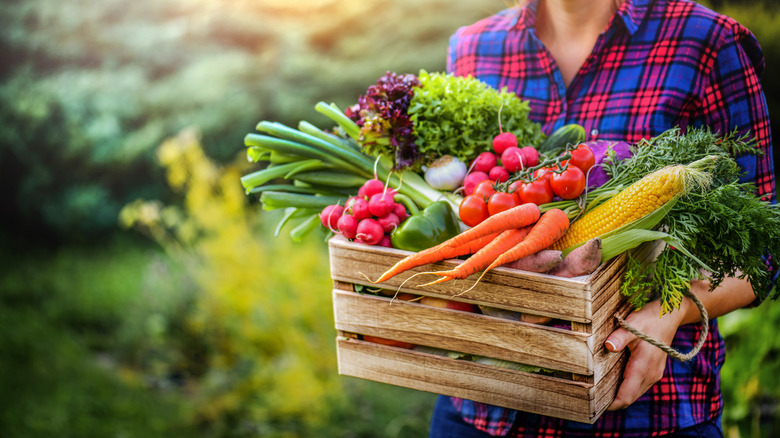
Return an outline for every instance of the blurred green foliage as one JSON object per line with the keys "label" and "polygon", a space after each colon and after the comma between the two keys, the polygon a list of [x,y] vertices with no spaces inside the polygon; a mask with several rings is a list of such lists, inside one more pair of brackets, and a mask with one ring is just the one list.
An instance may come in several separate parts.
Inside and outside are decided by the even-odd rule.
{"label": "blurred green foliage", "polygon": [[113,232],[118,208],[137,197],[166,197],[164,182],[153,160],[152,148],[187,125],[200,128],[208,155],[225,162],[243,149],[243,137],[261,119],[292,123],[317,116],[311,108],[319,99],[349,105],[386,70],[416,72],[423,67],[431,71],[444,70],[447,36],[458,27],[504,7],[503,0],[485,3],[401,0],[393,2],[346,0],[268,0],[260,2],[240,0],[94,1],[80,0],[29,0],[5,2],[0,10],[0,121],[0,183],[4,186],[0,200],[13,212],[3,216],[0,225],[33,239],[75,241]]}
{"label": "blurred green foliage", "polygon": [[72,436],[87,437],[128,436],[192,436],[196,431],[186,420],[188,400],[168,388],[154,383],[163,377],[152,372],[138,373],[139,364],[154,362],[156,356],[167,355],[173,350],[163,343],[183,341],[181,336],[169,336],[166,342],[157,342],[154,320],[163,318],[170,327],[188,309],[192,288],[187,288],[185,278],[155,250],[126,239],[116,239],[100,247],[77,247],[55,252],[35,250],[20,254],[0,254],[0,345],[0,435],[18,437]]}
{"label": "blurred green foliage", "polygon": [[724,424],[734,429],[741,430],[744,437],[776,437],[780,432],[780,339],[775,334],[780,318],[780,306],[770,301],[756,308],[734,312],[720,319],[720,327],[727,344],[727,359],[722,371],[723,392],[725,405]]}
{"label": "blurred green foliage", "polygon": [[[270,229],[276,217],[251,206],[241,186],[234,183],[246,170],[248,163],[219,166],[204,154],[196,130],[186,130],[161,144],[157,159],[164,165],[169,186],[183,198],[179,205],[139,200],[125,207],[120,214],[121,223],[146,233],[161,245],[177,264],[183,267],[199,291],[184,324],[188,333],[202,345],[199,357],[185,357],[185,369],[203,367],[196,373],[185,373],[183,377],[190,383],[193,402],[192,417],[206,431],[217,436],[341,436],[351,434],[350,417],[355,405],[349,399],[336,370],[335,333],[331,307],[331,284],[323,229],[299,245],[288,239],[273,239]],[[428,412],[410,416],[412,426],[427,428],[427,416],[433,406],[424,402]],[[412,402],[398,408],[413,409],[419,404]],[[373,430],[370,436],[385,436]]]}

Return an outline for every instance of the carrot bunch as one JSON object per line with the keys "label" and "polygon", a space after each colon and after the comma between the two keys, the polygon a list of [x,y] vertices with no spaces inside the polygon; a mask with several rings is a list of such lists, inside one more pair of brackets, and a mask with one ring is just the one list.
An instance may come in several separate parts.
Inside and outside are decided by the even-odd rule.
{"label": "carrot bunch", "polygon": [[436,246],[413,254],[403,259],[380,276],[374,283],[384,282],[399,274],[416,267],[463,255],[472,254],[472,256],[452,270],[429,273],[443,277],[425,285],[435,284],[455,279],[464,279],[482,270],[481,280],[485,273],[494,268],[536,253],[547,248],[560,238],[569,228],[569,217],[560,209],[551,209],[542,214],[538,206],[532,203],[526,203],[491,216],[479,224]]}

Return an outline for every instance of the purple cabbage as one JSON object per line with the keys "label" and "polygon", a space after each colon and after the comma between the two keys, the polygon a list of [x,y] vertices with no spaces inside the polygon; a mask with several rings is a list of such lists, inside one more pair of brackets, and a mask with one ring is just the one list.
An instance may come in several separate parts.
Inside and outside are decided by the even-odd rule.
{"label": "purple cabbage", "polygon": [[593,151],[595,158],[595,166],[589,171],[588,182],[589,187],[599,187],[608,181],[609,177],[604,169],[601,165],[608,156],[607,152],[610,148],[614,151],[616,160],[622,160],[628,158],[632,155],[631,145],[625,142],[620,141],[600,140],[596,140],[583,143]]}
{"label": "purple cabbage", "polygon": [[346,109],[345,114],[361,128],[361,144],[368,154],[373,155],[382,154],[392,156],[395,170],[415,167],[421,157],[418,148],[415,143],[413,124],[407,113],[411,101],[414,94],[414,88],[420,86],[420,81],[414,74],[398,74],[388,71],[358,99],[358,103]]}

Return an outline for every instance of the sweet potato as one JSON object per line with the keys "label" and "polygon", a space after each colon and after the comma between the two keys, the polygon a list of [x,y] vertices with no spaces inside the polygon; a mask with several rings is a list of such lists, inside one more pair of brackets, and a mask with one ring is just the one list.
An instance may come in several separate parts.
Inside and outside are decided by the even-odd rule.
{"label": "sweet potato", "polygon": [[550,317],[539,315],[524,313],[522,312],[521,321],[529,323],[538,324],[546,324],[552,321],[552,318]]}
{"label": "sweet potato", "polygon": [[602,243],[600,238],[596,237],[588,241],[568,254],[559,265],[549,271],[549,274],[562,277],[570,278],[590,274],[598,267],[601,262],[601,255]]}
{"label": "sweet potato", "polygon": [[519,259],[513,262],[503,265],[503,266],[521,270],[539,273],[546,273],[561,263],[563,259],[561,251],[553,250],[543,250],[536,253]]}

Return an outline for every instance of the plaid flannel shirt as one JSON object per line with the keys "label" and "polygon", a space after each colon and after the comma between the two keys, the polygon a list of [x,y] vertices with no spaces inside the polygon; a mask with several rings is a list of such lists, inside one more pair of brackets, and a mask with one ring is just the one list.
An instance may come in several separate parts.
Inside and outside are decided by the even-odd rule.
{"label": "plaid flannel shirt", "polygon": [[[688,0],[625,0],[596,43],[593,50],[569,86],[565,86],[557,64],[535,34],[536,4],[535,0],[522,8],[511,8],[459,30],[451,37],[447,63],[448,71],[460,76],[473,76],[498,89],[505,87],[530,103],[530,120],[541,124],[547,134],[566,123],[582,124],[593,138],[637,142],[676,126],[681,128],[707,126],[720,133],[736,131],[753,135],[764,152],[762,156],[743,156],[735,158],[746,172],[744,180],[753,181],[764,199],[774,201],[775,188],[768,112],[759,79],[764,69],[763,53],[754,36],[733,19],[718,14]],[[607,412],[593,425],[529,414],[458,399],[452,400],[466,422],[493,435],[502,436],[510,433],[525,437],[641,437],[661,435],[707,421],[719,422],[722,410],[719,376],[726,352],[723,340],[713,319],[705,345],[697,356],[686,364],[668,358],[663,378],[627,409]],[[681,326],[672,344],[681,351],[690,351],[701,330],[696,324]]]}

